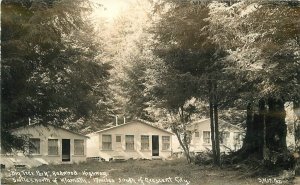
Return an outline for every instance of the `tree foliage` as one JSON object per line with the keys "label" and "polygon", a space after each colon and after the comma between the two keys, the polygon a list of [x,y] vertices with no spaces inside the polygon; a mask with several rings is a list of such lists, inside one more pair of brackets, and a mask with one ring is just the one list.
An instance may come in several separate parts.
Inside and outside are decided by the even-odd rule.
{"label": "tree foliage", "polygon": [[[287,158],[286,137],[287,131],[285,121],[285,116],[284,103],[288,101],[299,102],[299,25],[296,20],[298,21],[300,8],[299,3],[254,1],[243,1],[230,6],[220,3],[214,3],[210,4],[210,13],[209,20],[210,24],[211,40],[227,51],[228,55],[224,59],[226,67],[225,72],[233,75],[237,78],[243,78],[246,84],[251,84],[251,88],[252,96],[243,96],[244,102],[248,102],[247,127],[247,131],[244,145],[240,153],[246,156],[254,153],[265,160],[266,163],[272,163],[278,166],[287,164]],[[249,90],[245,89],[243,93]]]}
{"label": "tree foliage", "polygon": [[2,1],[1,12],[2,10],[1,22],[2,36],[1,34],[2,44],[1,50],[2,56],[2,101],[1,105],[2,113],[2,119],[1,136],[3,147],[8,140],[9,130],[22,126],[27,125],[30,118],[31,123],[63,125],[70,122],[75,122],[79,119],[85,119],[98,118],[98,124],[104,121],[110,106],[104,103],[109,101],[109,95],[107,90],[110,65],[106,63],[101,62],[99,58],[101,44],[94,41],[93,29],[88,19],[88,15],[91,7],[88,1],[73,1],[68,0],[54,1],[31,1],[27,0],[13,1],[7,1]]}
{"label": "tree foliage", "polygon": [[[209,103],[213,108],[211,119],[214,117],[217,129],[218,109],[231,108],[235,106],[245,110],[248,102],[257,102],[262,98],[266,98],[270,102],[279,102],[277,106],[282,107],[278,110],[283,111],[281,101],[299,101],[299,27],[296,21],[299,15],[299,7],[293,4],[280,2],[276,3],[260,1],[245,1],[234,3],[223,3],[213,2],[206,5],[168,1],[156,4],[155,12],[160,14],[160,19],[156,19],[151,33],[155,34],[152,50],[155,56],[160,58],[164,64],[165,69],[158,78],[159,83],[151,86],[153,90],[152,95],[157,98],[157,102],[173,113],[180,111],[185,102],[193,96]],[[271,131],[263,137],[274,137],[275,133],[271,133],[273,128],[280,128],[284,125],[283,118],[271,117],[267,117],[266,128]],[[267,104],[272,111],[272,103]],[[283,137],[285,137],[285,133],[277,133]],[[270,138],[268,142],[275,143]]]}
{"label": "tree foliage", "polygon": [[293,101],[299,99],[299,46],[299,23],[298,25],[300,7],[296,4],[281,2],[247,1],[243,1],[230,6],[220,3],[212,3],[210,6],[210,18],[209,16],[210,25],[211,39],[218,45],[226,50],[229,54],[226,59],[227,65],[227,73],[234,73],[238,78],[245,77],[252,83],[256,83],[253,89],[256,89],[260,97],[265,96],[273,96],[280,97],[284,96],[287,101]]}

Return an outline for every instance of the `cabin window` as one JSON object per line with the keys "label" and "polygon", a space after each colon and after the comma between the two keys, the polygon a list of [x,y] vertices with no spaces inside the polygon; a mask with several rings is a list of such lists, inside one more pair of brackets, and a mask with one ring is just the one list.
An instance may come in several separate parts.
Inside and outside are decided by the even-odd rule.
{"label": "cabin window", "polygon": [[141,150],[149,150],[149,136],[147,135],[142,135],[141,138]]}
{"label": "cabin window", "polygon": [[116,142],[121,142],[121,136],[116,136]]}
{"label": "cabin window", "polygon": [[84,140],[80,139],[74,139],[74,155],[84,155]]}
{"label": "cabin window", "polygon": [[162,150],[169,150],[170,148],[170,136],[162,136]]}
{"label": "cabin window", "polygon": [[30,138],[29,141],[30,142],[29,145],[29,153],[32,154],[40,154],[40,139],[38,138]]}
{"label": "cabin window", "polygon": [[242,142],[242,137],[241,133],[237,132],[234,132],[234,146],[235,150],[237,150],[241,148]]}
{"label": "cabin window", "polygon": [[241,134],[238,132],[234,132],[234,140],[238,145],[240,143],[241,139]]}
{"label": "cabin window", "polygon": [[230,132],[226,131],[224,132],[220,132],[220,144],[228,145],[227,144],[227,142],[230,136]]}
{"label": "cabin window", "polygon": [[203,143],[206,144],[210,144],[210,131],[203,131]]}
{"label": "cabin window", "polygon": [[195,132],[195,137],[199,137],[200,135],[198,131]]}
{"label": "cabin window", "polygon": [[58,139],[48,139],[48,155],[58,155]]}
{"label": "cabin window", "polygon": [[102,135],[102,149],[105,150],[112,150],[112,136],[110,135]]}
{"label": "cabin window", "polygon": [[126,135],[125,139],[126,145],[126,150],[134,150],[134,135]]}

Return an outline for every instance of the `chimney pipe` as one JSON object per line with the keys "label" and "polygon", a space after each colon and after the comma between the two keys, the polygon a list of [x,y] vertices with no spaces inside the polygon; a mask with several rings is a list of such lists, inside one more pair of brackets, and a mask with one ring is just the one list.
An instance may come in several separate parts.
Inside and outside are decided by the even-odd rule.
{"label": "chimney pipe", "polygon": [[124,121],[124,125],[126,123],[126,119],[127,118],[123,117]]}
{"label": "chimney pipe", "polygon": [[116,121],[116,126],[118,126],[118,116],[115,117]]}

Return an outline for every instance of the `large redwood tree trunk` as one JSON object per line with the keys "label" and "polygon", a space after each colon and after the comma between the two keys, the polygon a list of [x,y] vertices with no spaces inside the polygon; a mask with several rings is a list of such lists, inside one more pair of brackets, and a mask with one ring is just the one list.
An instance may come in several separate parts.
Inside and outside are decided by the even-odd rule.
{"label": "large redwood tree trunk", "polygon": [[262,159],[263,155],[264,134],[264,120],[265,102],[262,98],[259,102],[258,111],[257,113],[254,113],[253,106],[251,103],[248,104],[247,109],[246,130],[246,135],[244,141],[243,146],[241,150],[243,155],[242,156],[243,158],[248,156],[248,154],[255,154],[257,158]]}
{"label": "large redwood tree trunk", "polygon": [[292,166],[290,163],[291,162],[290,155],[288,154],[286,142],[287,128],[285,121],[286,114],[284,108],[284,101],[279,98],[271,98],[265,99],[263,98],[259,100],[257,113],[249,102],[247,109],[246,129],[246,135],[244,141],[243,146],[240,151],[236,153],[241,159],[245,159],[250,156],[254,156],[258,159],[262,159],[268,164],[272,166],[280,166],[284,168],[288,168]]}
{"label": "large redwood tree trunk", "polygon": [[283,100],[279,99],[269,98],[268,101],[269,112],[268,112],[266,120],[266,131],[267,129],[266,136],[266,143],[268,148],[272,151],[281,152],[285,152],[287,149],[286,140],[287,130],[287,126],[285,122],[286,113],[284,109],[284,104]]}

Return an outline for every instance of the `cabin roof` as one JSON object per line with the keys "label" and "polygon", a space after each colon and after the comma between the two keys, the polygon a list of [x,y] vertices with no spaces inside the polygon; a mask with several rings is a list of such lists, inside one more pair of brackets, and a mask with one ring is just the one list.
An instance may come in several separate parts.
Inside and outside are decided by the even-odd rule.
{"label": "cabin roof", "polygon": [[131,121],[127,123],[119,125],[113,126],[109,128],[104,129],[94,132],[93,132],[86,135],[92,134],[104,132],[110,130],[112,130],[116,128],[124,127],[130,124],[137,123],[143,124],[149,126],[153,128],[164,132],[169,134],[173,135],[173,133],[157,127],[143,121],[139,120],[135,120]]}
{"label": "cabin roof", "polygon": [[[230,127],[240,131],[244,130],[242,128],[236,125],[231,124],[221,119],[219,119],[219,126],[222,128]],[[195,121],[191,123],[191,127],[193,125],[199,124],[203,124],[207,122],[210,122],[210,119],[204,119],[196,121]]]}
{"label": "cabin roof", "polygon": [[29,128],[33,128],[37,126],[52,127],[54,127],[56,129],[60,129],[73,134],[77,135],[82,137],[89,138],[88,136],[72,131],[58,126],[50,124],[49,125],[39,124],[31,124],[33,125],[28,125],[24,126],[14,129],[10,130],[13,131],[17,131],[23,129]]}

